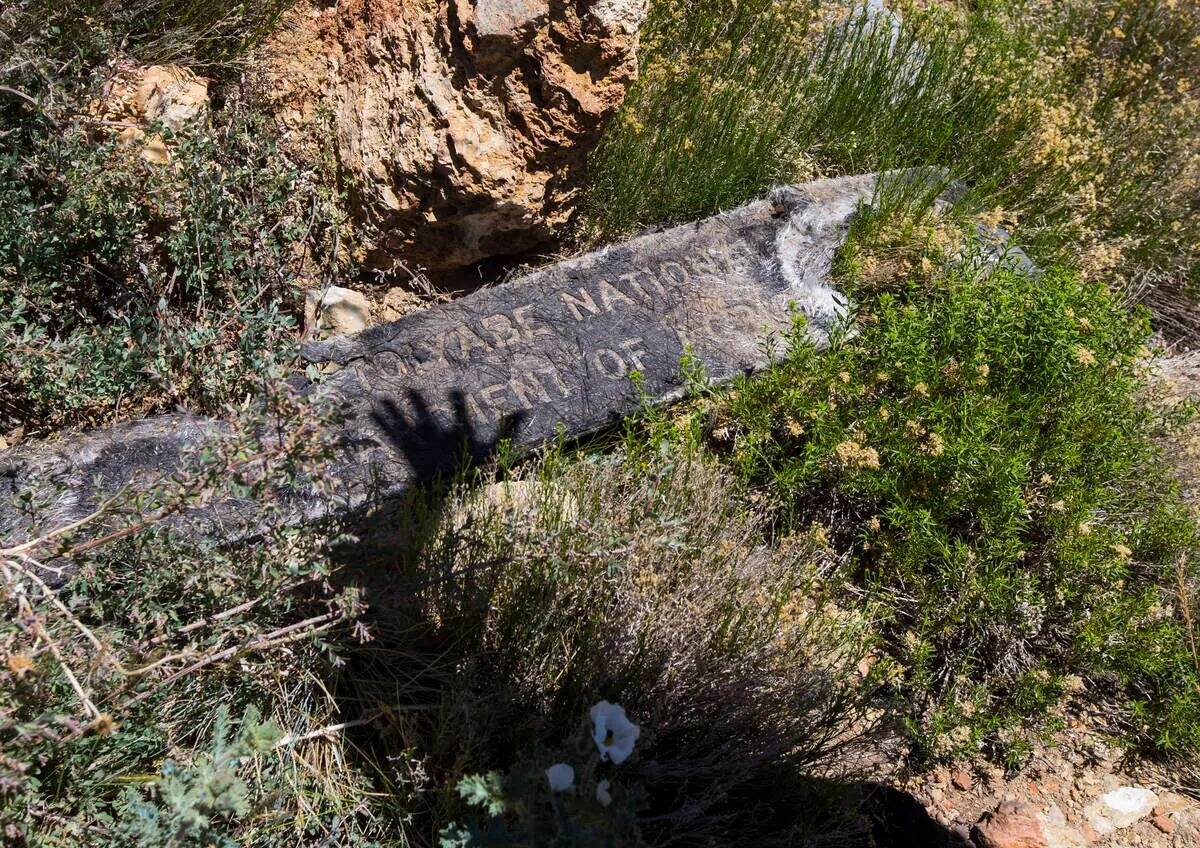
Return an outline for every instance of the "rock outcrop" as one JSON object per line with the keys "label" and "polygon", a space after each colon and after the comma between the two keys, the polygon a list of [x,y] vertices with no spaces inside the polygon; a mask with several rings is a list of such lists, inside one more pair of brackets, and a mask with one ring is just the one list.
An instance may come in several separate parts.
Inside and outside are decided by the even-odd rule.
{"label": "rock outcrop", "polygon": [[362,294],[351,289],[333,286],[307,290],[305,297],[305,339],[311,339],[342,335],[351,335],[366,329],[370,320],[370,304]]}
{"label": "rock outcrop", "polygon": [[570,214],[580,168],[636,73],[637,32],[646,11],[646,0],[345,0],[336,4],[302,3],[292,9],[265,48],[257,69],[260,84],[292,149],[311,157],[334,154],[366,246],[364,259],[373,267],[389,267],[398,259],[434,270],[462,267],[488,256],[515,254],[547,241]]}

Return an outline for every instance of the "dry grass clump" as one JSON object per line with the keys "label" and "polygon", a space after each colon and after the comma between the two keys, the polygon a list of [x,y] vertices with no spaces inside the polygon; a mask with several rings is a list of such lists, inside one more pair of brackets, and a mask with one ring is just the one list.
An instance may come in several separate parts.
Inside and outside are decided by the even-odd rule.
{"label": "dry grass clump", "polygon": [[1192,0],[1076,2],[1033,1],[1016,5],[1009,16],[1010,26],[1034,45],[1021,64],[1031,83],[1014,96],[1009,111],[1036,115],[1032,160],[1076,177],[1064,198],[1070,211],[1069,232],[1079,243],[1073,248],[1083,273],[1103,279],[1118,278],[1135,293],[1145,290],[1169,323],[1188,300],[1169,308],[1170,294],[1154,296],[1156,287],[1169,292],[1196,285],[1197,249],[1196,211],[1200,198],[1200,95],[1194,82],[1200,75],[1200,5]]}
{"label": "dry grass clump", "polygon": [[[647,471],[627,461],[586,459],[544,467],[543,476],[495,484],[520,492],[516,499],[459,492],[433,509],[408,512],[410,537],[426,541],[401,552],[390,568],[371,567],[372,630],[378,642],[423,646],[450,678],[435,711],[423,714],[404,738],[423,740],[421,769],[433,787],[452,786],[470,772],[505,771],[522,761],[547,766],[594,701],[620,702],[644,731],[634,760],[622,766],[621,778],[645,794],[638,814],[646,838],[661,844],[697,844],[751,834],[767,844],[827,826],[833,807],[813,801],[812,816],[795,815],[796,798],[814,794],[812,779],[854,772],[855,753],[880,722],[869,700],[888,664],[863,662],[871,651],[869,611],[848,612],[824,601],[815,590],[821,579],[840,567],[840,561],[811,537],[791,537],[770,545],[764,543],[760,516],[747,508],[727,473],[700,460],[680,457]],[[376,711],[394,697],[393,681],[372,664],[356,678],[356,696]],[[465,813],[458,803],[437,795],[428,816],[443,823]]]}
{"label": "dry grass clump", "polygon": [[[364,722],[360,716],[344,717],[331,694],[341,644],[367,637],[355,624],[361,608],[355,591],[335,584],[324,531],[278,529],[249,546],[230,549],[179,535],[165,521],[191,507],[234,495],[270,505],[272,492],[307,478],[324,448],[313,436],[313,418],[300,408],[280,410],[292,424],[287,439],[263,443],[250,436],[233,436],[212,449],[196,472],[171,479],[153,495],[107,506],[70,533],[56,533],[0,546],[0,827],[5,845],[107,845],[174,846],[219,844],[294,845],[299,837],[325,838],[336,831],[352,846],[388,830],[380,813],[366,811],[370,776],[356,768],[340,731]],[[262,421],[250,420],[245,432],[255,433]]]}
{"label": "dry grass clump", "polygon": [[[0,826],[15,846],[87,834],[83,844],[192,845],[436,845],[451,825],[476,815],[453,790],[475,775],[512,803],[492,826],[516,833],[526,820],[552,813],[542,772],[571,746],[592,703],[621,703],[643,731],[633,756],[610,775],[618,803],[597,813],[618,817],[635,842],[699,846],[749,836],[758,845],[858,833],[866,826],[831,779],[851,777],[884,715],[874,702],[892,667],[874,656],[869,608],[850,611],[831,604],[816,588],[843,565],[822,537],[805,534],[767,543],[761,516],[747,506],[726,471],[683,453],[650,466],[632,458],[553,457],[487,490],[467,484],[414,496],[403,509],[386,555],[367,564],[368,545],[346,536],[333,556],[321,533],[280,531],[252,547],[227,552],[149,528],[85,552],[63,548],[78,570],[59,594],[29,577],[38,566],[21,551],[3,550],[4,599],[12,614],[0,631]],[[216,463],[194,491],[210,491],[227,466]]]}
{"label": "dry grass clump", "polygon": [[1200,6],[1187,0],[1008,0],[984,4],[917,2],[808,2],[804,0],[697,0],[685,4],[663,0],[652,5],[644,36],[644,73],[593,159],[591,220],[600,231],[618,233],[664,220],[687,220],[754,197],[773,182],[934,164],[967,188],[963,204],[974,211],[989,210],[1043,263],[1066,260],[1088,276],[1149,299],[1173,334],[1187,334],[1196,326],[1185,305],[1196,282],[1200,195],[1200,102],[1193,81],[1200,77]]}

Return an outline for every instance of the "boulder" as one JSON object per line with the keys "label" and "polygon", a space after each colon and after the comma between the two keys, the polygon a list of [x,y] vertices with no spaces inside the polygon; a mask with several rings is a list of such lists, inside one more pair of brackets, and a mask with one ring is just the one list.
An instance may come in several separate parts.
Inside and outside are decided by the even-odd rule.
{"label": "boulder", "polygon": [[617,108],[636,72],[637,31],[646,11],[646,0],[445,0],[345,0],[335,4],[302,2],[291,9],[264,49],[253,74],[283,133],[285,147],[306,158],[334,158],[344,176],[363,246],[361,259],[374,268],[391,268],[399,260],[436,271],[461,267],[490,256],[516,254],[548,241],[572,212],[579,173],[608,116]]}

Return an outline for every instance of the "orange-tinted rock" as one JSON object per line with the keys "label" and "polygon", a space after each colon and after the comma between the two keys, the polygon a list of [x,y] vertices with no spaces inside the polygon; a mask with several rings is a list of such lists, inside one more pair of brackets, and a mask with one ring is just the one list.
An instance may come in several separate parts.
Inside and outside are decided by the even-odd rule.
{"label": "orange-tinted rock", "polygon": [[153,134],[147,138],[146,130],[153,124],[160,124],[175,133],[180,132],[187,123],[204,115],[209,107],[208,82],[187,69],[174,65],[128,66],[120,68],[106,84],[100,96],[91,106],[90,111],[115,130],[118,138],[125,143],[144,142],[142,157],[158,165],[170,162],[170,150],[161,135]]}
{"label": "orange-tinted rock", "polygon": [[1049,848],[1049,843],[1044,830],[1038,808],[1030,804],[1016,801],[1004,801],[994,811],[986,813],[972,829],[972,839],[979,848]]}
{"label": "orange-tinted rock", "polygon": [[258,80],[291,149],[312,157],[333,153],[344,174],[370,266],[390,267],[396,258],[435,270],[461,267],[488,256],[518,253],[550,239],[573,210],[577,177],[607,118],[617,108],[636,72],[637,31],[645,12],[645,0],[363,0],[345,0],[336,4],[294,6],[267,45],[257,70]]}

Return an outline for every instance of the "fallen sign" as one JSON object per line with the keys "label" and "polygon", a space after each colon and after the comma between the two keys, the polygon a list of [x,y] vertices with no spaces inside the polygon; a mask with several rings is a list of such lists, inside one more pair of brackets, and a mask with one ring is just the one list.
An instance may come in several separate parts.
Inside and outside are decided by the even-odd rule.
{"label": "fallen sign", "polygon": [[[807,318],[807,331],[820,344],[845,311],[845,299],[829,285],[830,264],[856,210],[875,194],[877,178],[870,174],[774,189],[770,197],[692,224],[655,232],[535,271],[526,276],[358,333],[304,346],[303,357],[333,372],[302,389],[319,408],[336,410],[335,449],[324,476],[338,483],[333,496],[296,488],[280,494],[292,520],[311,520],[333,512],[349,513],[449,470],[466,456],[483,459],[503,438],[519,449],[593,432],[635,411],[645,401],[665,402],[680,396],[685,389],[684,355],[692,356],[715,384],[766,367],[784,351],[763,340],[790,327],[796,310]],[[199,449],[222,430],[220,423],[173,413],[49,444],[24,446],[0,454],[0,537],[20,539],[83,519],[117,491],[142,489],[187,468]],[[254,525],[247,502],[230,499],[190,510],[190,523],[216,535],[245,536]],[[13,504],[21,490],[56,492],[38,520]]]}

